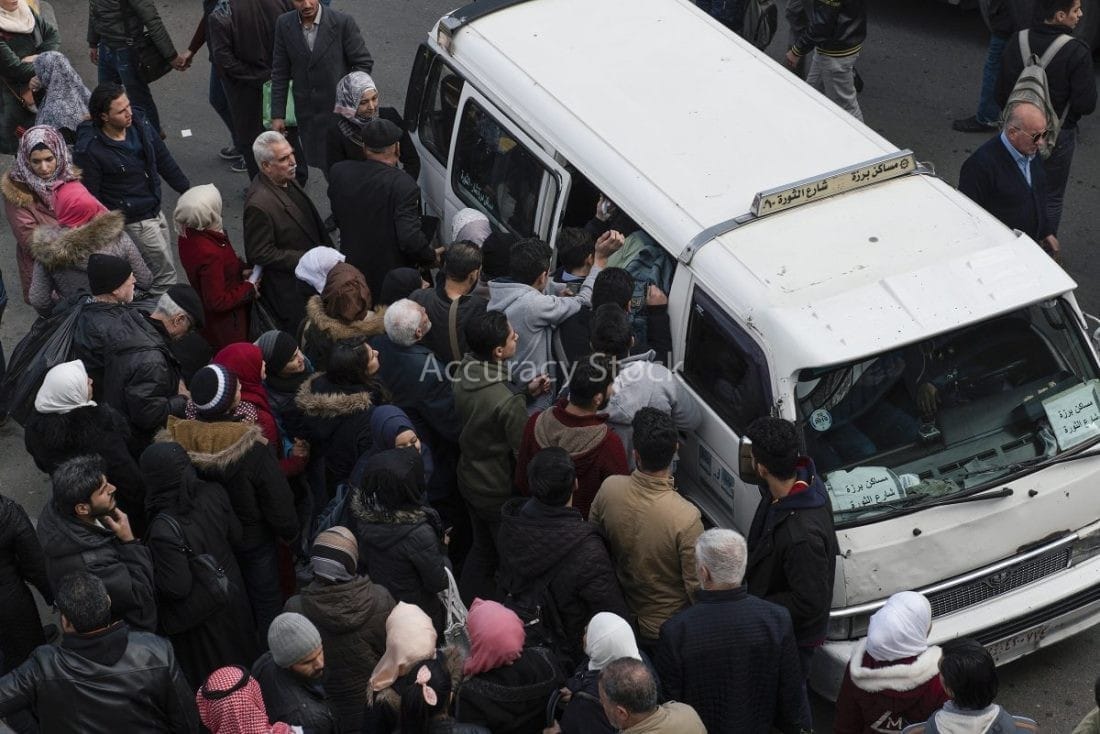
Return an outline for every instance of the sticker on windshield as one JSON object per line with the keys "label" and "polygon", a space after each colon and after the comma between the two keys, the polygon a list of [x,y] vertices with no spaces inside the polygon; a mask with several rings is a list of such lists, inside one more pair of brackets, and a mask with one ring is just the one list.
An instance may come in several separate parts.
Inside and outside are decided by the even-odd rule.
{"label": "sticker on windshield", "polygon": [[828,430],[832,427],[832,417],[828,410],[823,408],[819,408],[810,415],[809,421],[811,426],[818,432],[824,432]]}
{"label": "sticker on windshield", "polygon": [[1095,380],[1073,387],[1043,401],[1042,404],[1055,435],[1060,450],[1066,450],[1100,434],[1100,401],[1097,397]]}
{"label": "sticker on windshield", "polygon": [[833,508],[837,511],[852,510],[906,497],[905,481],[887,467],[857,467],[847,471],[837,470],[829,473],[826,485],[832,499]]}

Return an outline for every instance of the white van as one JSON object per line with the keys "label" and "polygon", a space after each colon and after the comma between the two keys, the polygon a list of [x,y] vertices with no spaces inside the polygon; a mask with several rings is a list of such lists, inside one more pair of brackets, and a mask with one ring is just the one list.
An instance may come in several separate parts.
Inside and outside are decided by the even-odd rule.
{"label": "white van", "polygon": [[830,490],[840,550],[827,645],[815,658],[814,687],[835,697],[846,661],[873,613],[894,591],[919,590],[933,603],[933,642],[975,636],[1003,663],[1080,631],[1100,620],[1100,451],[1100,369],[1068,276],[1030,239],[1010,230],[924,167],[683,0],[483,0],[443,16],[419,50],[407,95],[406,119],[422,161],[420,180],[428,212],[444,218],[444,233],[458,208],[478,207],[500,228],[553,241],[560,224],[591,215],[596,191],[604,193],[679,261],[669,296],[677,376],[706,416],[700,429],[683,437],[677,483],[711,523],[746,531],[760,497],[737,473],[740,433],[753,418],[771,413],[797,422]]}

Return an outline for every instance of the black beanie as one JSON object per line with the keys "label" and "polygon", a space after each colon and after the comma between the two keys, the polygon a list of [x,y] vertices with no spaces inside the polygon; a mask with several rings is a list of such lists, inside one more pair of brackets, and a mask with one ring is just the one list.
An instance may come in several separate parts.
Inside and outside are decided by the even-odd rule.
{"label": "black beanie", "polygon": [[132,273],[132,269],[127,261],[116,256],[98,253],[94,253],[89,256],[87,267],[87,271],[90,293],[95,296],[111,293],[125,283]]}
{"label": "black beanie", "polygon": [[291,335],[282,331],[272,330],[262,334],[254,343],[260,348],[268,371],[273,374],[277,374],[281,372],[293,357],[298,347],[297,343]]}
{"label": "black beanie", "polygon": [[172,301],[187,313],[195,329],[201,329],[204,325],[204,312],[201,300],[198,294],[191,286],[182,284],[174,284],[167,288],[166,293]]}

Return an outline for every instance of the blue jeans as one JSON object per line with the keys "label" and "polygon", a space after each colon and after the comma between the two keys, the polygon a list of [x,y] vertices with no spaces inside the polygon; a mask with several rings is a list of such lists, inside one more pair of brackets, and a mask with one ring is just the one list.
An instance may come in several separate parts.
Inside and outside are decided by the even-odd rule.
{"label": "blue jeans", "polygon": [[228,100],[223,86],[212,65],[211,66],[209,76],[208,99],[210,105],[222,120],[231,134],[231,142],[241,150],[238,142],[233,137],[233,125]]}
{"label": "blue jeans", "polygon": [[112,49],[101,42],[98,47],[99,60],[98,67],[98,80],[100,84],[111,82],[119,83],[123,85],[133,106],[140,107],[156,131],[162,131],[158,111],[148,85],[138,77],[135,61],[136,50],[131,47]]}
{"label": "blue jeans", "polygon": [[1077,127],[1061,130],[1051,155],[1044,163],[1047,181],[1047,206],[1046,213],[1050,231],[1057,235],[1062,216],[1064,196],[1068,181],[1072,160],[1075,150],[1077,138]]}
{"label": "blue jeans", "polygon": [[983,71],[979,102],[976,117],[979,122],[990,125],[998,124],[1001,116],[1001,109],[995,99],[995,92],[1000,73],[1002,57],[1004,50],[1009,38],[1005,36],[991,35]]}

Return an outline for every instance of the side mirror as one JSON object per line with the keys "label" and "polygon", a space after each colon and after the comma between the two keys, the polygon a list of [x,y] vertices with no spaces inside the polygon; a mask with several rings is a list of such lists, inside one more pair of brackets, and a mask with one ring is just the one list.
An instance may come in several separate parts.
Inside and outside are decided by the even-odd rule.
{"label": "side mirror", "polygon": [[755,471],[751,447],[752,443],[750,439],[743,436],[740,440],[738,454],[738,472],[741,480],[747,484],[754,485],[760,484],[763,480],[759,477]]}

